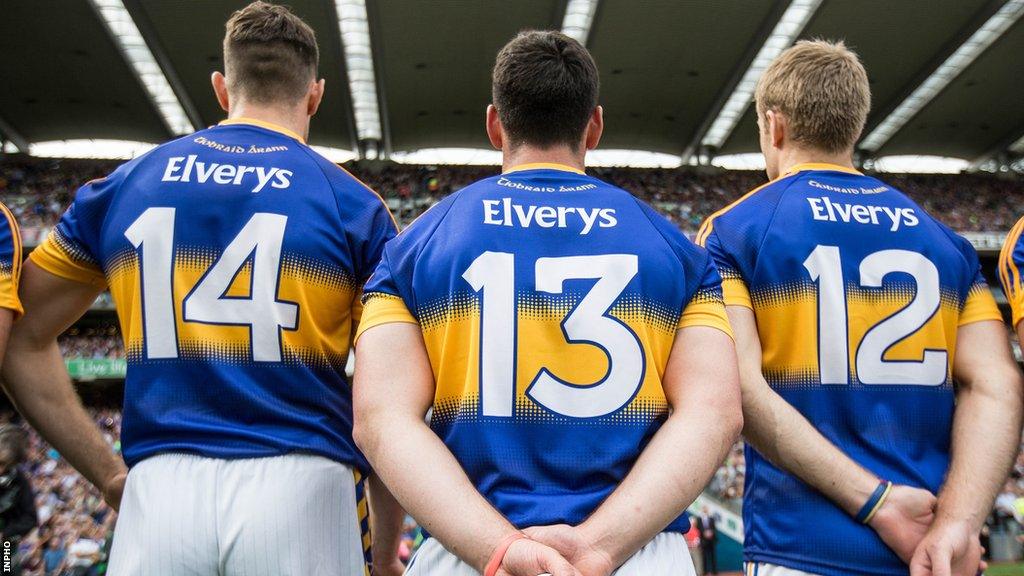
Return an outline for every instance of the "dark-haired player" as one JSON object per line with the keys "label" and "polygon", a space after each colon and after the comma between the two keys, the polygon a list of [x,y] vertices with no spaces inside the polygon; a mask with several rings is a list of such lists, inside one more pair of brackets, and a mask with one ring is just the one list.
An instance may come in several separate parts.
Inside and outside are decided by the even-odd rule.
{"label": "dark-haired player", "polygon": [[[17,405],[40,432],[120,509],[108,574],[113,576],[212,575],[276,576],[357,575],[366,571],[357,513],[357,479],[365,464],[351,440],[351,394],[343,369],[360,308],[358,294],[396,228],[379,196],[305,145],[310,119],[320,103],[325,83],[317,79],[318,49],[312,29],[285,8],[257,1],[230,17],[224,42],[225,72],[213,74],[213,90],[229,118],[221,124],[164,145],[80,189],[71,207],[26,266],[22,294],[27,312],[12,336],[12,356],[3,373]],[[114,457],[80,407],[62,364],[55,338],[109,286],[118,311],[127,352],[122,448],[130,472]]]}
{"label": "dark-haired player", "polygon": [[501,49],[493,73],[493,104],[488,108],[486,127],[492,144],[503,151],[503,174],[473,184],[440,202],[388,245],[367,289],[357,352],[356,438],[381,478],[431,536],[411,562],[408,575],[513,575],[555,574],[684,575],[695,571],[682,533],[690,527],[684,511],[706,483],[736,437],[741,423],[737,368],[716,270],[709,256],[651,208],[627,192],[584,174],[584,154],[598,144],[603,128],[596,67],[589,53],[577,42],[557,32],[525,32]]}

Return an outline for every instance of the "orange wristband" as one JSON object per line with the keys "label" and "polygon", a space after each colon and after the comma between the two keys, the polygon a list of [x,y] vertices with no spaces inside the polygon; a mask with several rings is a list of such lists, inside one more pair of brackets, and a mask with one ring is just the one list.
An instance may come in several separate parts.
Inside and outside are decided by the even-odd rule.
{"label": "orange wristband", "polygon": [[515,542],[522,539],[528,539],[525,535],[520,532],[516,532],[511,534],[501,541],[495,549],[485,568],[484,576],[495,576],[502,563],[508,548]]}

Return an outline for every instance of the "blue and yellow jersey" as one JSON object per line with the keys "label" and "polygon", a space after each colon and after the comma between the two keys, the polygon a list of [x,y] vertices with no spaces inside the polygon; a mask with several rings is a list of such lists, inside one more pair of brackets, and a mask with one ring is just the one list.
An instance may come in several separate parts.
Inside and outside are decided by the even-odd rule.
{"label": "blue and yellow jersey", "polygon": [[21,316],[23,309],[18,296],[18,288],[22,264],[22,237],[17,223],[13,215],[6,206],[0,203],[0,257],[0,308],[10,309],[14,314],[15,319]]}
{"label": "blue and yellow jersey", "polygon": [[352,441],[351,389],[343,371],[360,313],[361,288],[376,266],[385,242],[396,234],[395,224],[379,196],[338,167],[309,149],[296,134],[266,123],[239,118],[163,145],[116,170],[108,177],[85,184],[48,239],[30,255],[33,262],[57,276],[110,289],[118,312],[128,360],[122,434],[123,454],[130,465],[159,452],[184,451],[219,458],[263,457],[299,451],[363,467],[365,463]]}
{"label": "blue and yellow jersey", "polygon": [[[669,412],[661,382],[678,328],[709,325],[729,333],[718,275],[711,258],[658,214],[625,191],[560,165],[526,165],[470,186],[440,202],[385,247],[383,260],[366,287],[365,310],[360,332],[388,322],[416,323],[421,328],[436,384],[431,426],[455,456],[477,489],[514,524],[521,527],[559,523],[577,524],[587,517],[622,480]],[[684,515],[668,528],[685,533],[689,525]]]}
{"label": "blue and yellow jersey", "polygon": [[[1000,317],[972,246],[926,213],[901,192],[876,179],[837,165],[806,164],[759,188],[708,219],[696,238],[713,256],[722,275],[725,303],[753,309],[763,350],[763,374],[772,388],[806,417],[829,441],[880,478],[937,492],[949,465],[954,393],[951,371],[959,325]],[[909,569],[874,534],[820,494],[748,447],[744,507],[746,560],[770,563],[827,576],[906,575]]]}
{"label": "blue and yellow jersey", "polygon": [[1021,271],[1024,266],[1024,239],[1022,239],[1022,230],[1024,230],[1024,217],[1015,224],[1010,232],[1001,251],[998,264],[999,273],[1002,286],[1011,308],[1012,318],[1012,324],[1015,328],[1024,316],[1024,284],[1021,277]]}

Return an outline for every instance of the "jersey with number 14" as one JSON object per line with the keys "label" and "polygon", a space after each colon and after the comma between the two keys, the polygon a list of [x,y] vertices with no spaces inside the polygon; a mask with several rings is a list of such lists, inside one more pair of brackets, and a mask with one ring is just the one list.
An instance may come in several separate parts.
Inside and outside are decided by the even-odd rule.
{"label": "jersey with number 14", "polygon": [[309,149],[297,135],[274,125],[240,118],[171,142],[117,169],[109,177],[86,184],[50,236],[30,257],[37,265],[58,276],[110,289],[118,312],[127,355],[122,446],[128,465],[160,452],[189,452],[217,458],[248,458],[305,451],[362,468],[366,465],[351,439],[352,419],[351,393],[344,372],[354,325],[358,320],[360,288],[376,265],[384,243],[397,232],[381,198],[338,167]]}
{"label": "jersey with number 14", "polygon": [[[578,524],[594,511],[621,481],[669,412],[661,382],[678,328],[702,325],[729,331],[720,292],[720,278],[707,253],[690,242],[664,218],[625,191],[558,165],[526,165],[470,186],[439,203],[387,245],[380,265],[367,285],[361,332],[388,322],[416,322],[422,331],[436,384],[431,426],[458,460],[478,491],[519,527],[561,523]],[[689,526],[684,515],[668,528],[685,533]]]}
{"label": "jersey with number 14", "polygon": [[[937,492],[949,465],[954,396],[951,373],[959,325],[1001,319],[972,246],[929,215],[905,195],[878,180],[849,169],[827,164],[805,164],[756,190],[708,220],[697,237],[714,256],[723,277],[726,304],[751,308],[755,314],[763,353],[762,370],[769,385],[844,453],[881,478]],[[748,446],[744,502],[745,554],[749,562],[764,562],[825,576],[906,575],[909,570],[869,527],[860,524],[799,479],[778,468]]]}

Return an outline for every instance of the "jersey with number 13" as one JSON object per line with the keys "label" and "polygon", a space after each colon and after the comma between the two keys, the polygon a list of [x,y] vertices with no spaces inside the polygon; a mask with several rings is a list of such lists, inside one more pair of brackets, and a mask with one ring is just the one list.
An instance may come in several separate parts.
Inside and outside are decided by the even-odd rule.
{"label": "jersey with number 13", "polygon": [[[388,322],[417,322],[422,332],[436,383],[431,426],[459,461],[477,489],[518,527],[583,521],[623,479],[669,411],[661,382],[678,328],[703,324],[729,332],[720,290],[720,279],[709,256],[649,207],[621,189],[558,165],[526,165],[468,187],[439,203],[386,246],[382,262],[366,286],[366,308],[360,332]],[[668,530],[687,531],[686,516],[675,521]]]}
{"label": "jersey with number 13", "polygon": [[[756,190],[710,218],[696,238],[713,255],[722,275],[726,304],[751,308],[755,314],[763,353],[762,367],[767,383],[842,451],[881,478],[938,492],[949,463],[954,394],[951,374],[958,327],[972,322],[1001,319],[972,246],[929,215],[905,195],[878,180],[849,169],[827,164],[804,164]],[[868,527],[859,524],[817,492],[748,447],[744,507],[746,560],[770,563],[821,575],[906,575],[907,568]]]}
{"label": "jersey with number 13", "polygon": [[351,439],[351,391],[343,373],[354,328],[360,314],[360,289],[376,264],[384,244],[397,230],[380,198],[348,174],[307,147],[297,135],[275,126],[251,120],[232,120],[166,144],[120,167],[108,177],[85,185],[48,239],[30,255],[36,264],[57,276],[110,288],[119,316],[127,357],[122,445],[129,466],[158,452],[190,452],[218,458],[263,457],[295,452],[318,454],[359,468],[366,465]]}

